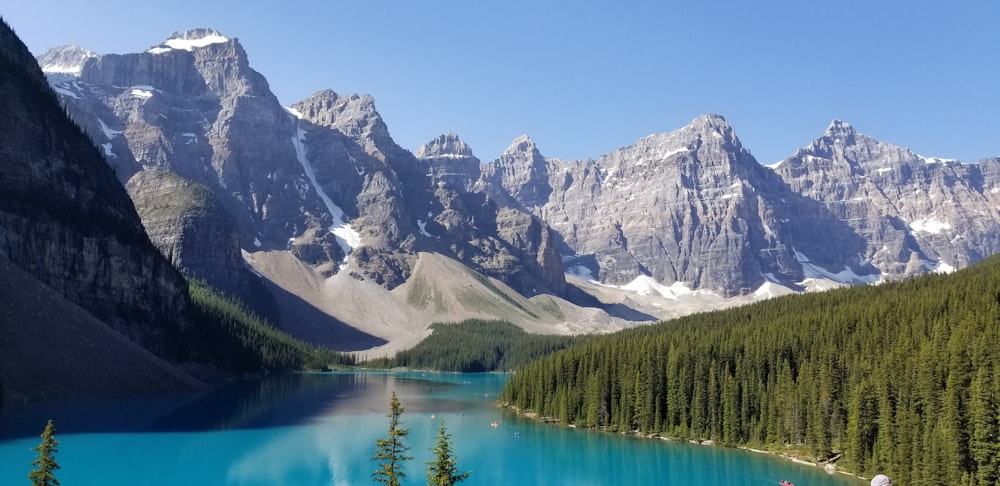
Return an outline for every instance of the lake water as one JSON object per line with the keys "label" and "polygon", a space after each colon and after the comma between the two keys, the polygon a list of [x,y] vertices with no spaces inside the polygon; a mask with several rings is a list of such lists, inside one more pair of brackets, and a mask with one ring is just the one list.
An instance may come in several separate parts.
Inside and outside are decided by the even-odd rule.
{"label": "lake water", "polygon": [[205,395],[145,399],[82,401],[34,405],[0,413],[0,485],[29,484],[27,477],[44,422],[51,417],[57,426],[59,479],[63,485],[352,485],[373,484],[375,441],[386,434],[389,396],[394,389],[406,409],[400,422],[411,430],[406,442],[410,447],[405,484],[425,484],[425,463],[430,460],[440,418],[445,420],[461,469],[472,471],[466,485],[530,485],[561,484],[588,485],[776,485],[785,478],[800,486],[862,485],[866,482],[768,456],[738,450],[645,439],[537,423],[516,417],[495,405],[506,376],[498,374],[442,374],[411,372],[407,373],[336,373],[273,375],[260,380],[235,384]]}

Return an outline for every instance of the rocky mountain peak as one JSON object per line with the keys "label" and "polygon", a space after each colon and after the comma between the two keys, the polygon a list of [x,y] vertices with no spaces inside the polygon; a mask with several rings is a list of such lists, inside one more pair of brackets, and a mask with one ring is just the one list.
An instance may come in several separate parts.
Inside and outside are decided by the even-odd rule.
{"label": "rocky mountain peak", "polygon": [[[835,119],[829,125],[822,136],[815,142],[825,142],[828,144],[836,143],[846,145],[852,145],[857,143],[860,134],[856,131],[852,125],[844,121]],[[867,138],[862,135],[861,137]]]}
{"label": "rocky mountain peak", "polygon": [[838,119],[834,119],[826,129],[825,134],[832,135],[845,135],[852,134],[856,133],[852,125],[848,123]]}
{"label": "rocky mountain peak", "polygon": [[713,140],[721,142],[725,146],[730,146],[737,151],[742,150],[742,145],[735,133],[735,132],[722,115],[712,114],[703,114],[695,118],[688,126],[681,129],[683,133],[687,133],[703,140]]}
{"label": "rocky mountain peak", "polygon": [[525,134],[514,139],[509,147],[504,151],[503,155],[511,155],[521,153],[528,153],[537,152],[537,148],[533,140],[529,136]]}
{"label": "rocky mountain peak", "polygon": [[64,74],[79,75],[86,61],[92,58],[100,58],[98,54],[75,45],[66,45],[52,48],[37,58],[39,64],[43,72],[47,74]]}
{"label": "rocky mountain peak", "polygon": [[456,158],[461,157],[474,157],[473,153],[470,147],[455,134],[451,132],[443,134],[423,145],[417,150],[415,155],[419,158],[446,157]]}
{"label": "rocky mountain peak", "polygon": [[370,95],[363,95],[353,94],[341,96],[330,89],[320,91],[301,101],[294,104],[291,108],[301,114],[303,118],[315,124],[337,129],[347,136],[354,138],[369,134],[375,134],[381,137],[388,137],[388,132],[385,124],[375,107],[374,100]]}

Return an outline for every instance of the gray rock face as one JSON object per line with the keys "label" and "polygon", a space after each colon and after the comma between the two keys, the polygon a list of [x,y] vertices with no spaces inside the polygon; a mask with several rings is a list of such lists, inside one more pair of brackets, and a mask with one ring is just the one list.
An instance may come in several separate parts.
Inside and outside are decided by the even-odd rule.
{"label": "gray rock face", "polygon": [[428,165],[428,175],[435,186],[470,192],[481,173],[481,161],[474,156],[470,147],[462,141],[453,133],[446,133],[420,147],[414,155]]}
{"label": "gray rock face", "polygon": [[37,59],[39,65],[44,73],[48,75],[53,74],[66,74],[79,75],[82,70],[84,64],[90,59],[99,58],[100,56],[93,52],[74,45],[67,45],[51,49]]}
{"label": "gray rock face", "polygon": [[[290,240],[330,226],[332,221],[313,187],[309,184],[297,152],[298,138],[297,121],[280,106],[262,75],[252,70],[241,44],[208,28],[173,35],[164,43],[143,53],[118,55],[111,54],[87,60],[77,78],[53,83],[68,108],[100,147],[123,184],[141,170],[167,170],[210,189],[226,209],[237,228],[242,248],[287,248]],[[187,267],[196,274],[210,274],[231,266],[230,256],[220,252],[217,260],[191,260],[202,268]],[[340,257],[334,238],[311,238],[308,243],[322,253]],[[155,192],[154,184],[136,185],[139,199],[147,188]],[[170,241],[156,241],[161,248],[170,248]]]}
{"label": "gray rock face", "polygon": [[778,165],[775,171],[797,192],[810,199],[822,202],[838,219],[844,221],[867,242],[860,258],[872,262],[888,279],[897,279],[938,269],[960,268],[1000,251],[1000,210],[996,203],[995,162],[984,161],[977,165],[965,165],[953,160],[924,157],[904,148],[881,142],[859,133],[847,123],[835,120],[822,136]]}
{"label": "gray rock face", "polygon": [[767,280],[793,285],[806,277],[795,258],[795,249],[820,257],[827,266],[842,268],[855,258],[851,252],[863,247],[856,238],[844,237],[847,246],[833,247],[800,228],[831,218],[818,205],[794,205],[800,198],[750,155],[721,116],[705,114],[678,131],[646,137],[632,145],[591,160],[567,162],[542,157],[527,137],[516,140],[507,152],[485,170],[481,183],[500,200],[507,196],[548,223],[562,237],[562,252],[575,254],[579,262],[586,261],[591,273],[605,283],[624,284],[644,274],[664,283],[681,282],[692,288],[710,288],[731,296],[755,288]]}
{"label": "gray rock face", "polygon": [[[286,110],[279,105],[262,76],[251,69],[240,43],[208,28],[173,34],[168,40],[144,53],[90,57],[79,63],[79,77],[50,78],[67,105],[101,147],[122,183],[127,183],[158,246],[188,273],[233,285],[238,273],[230,244],[224,234],[206,232],[205,219],[174,215],[156,217],[156,199],[185,188],[142,173],[165,170],[208,188],[237,224],[240,247],[247,250],[288,248],[300,260],[327,274],[336,273],[347,260],[356,266],[360,275],[391,289],[407,280],[417,251],[449,253],[488,275],[499,277],[529,291],[550,291],[565,286],[561,264],[545,225],[525,214],[500,214],[501,208],[469,192],[480,175],[479,163],[467,145],[451,133],[428,143],[419,158],[395,144],[371,97],[321,91]],[[66,65],[82,56],[79,50],[60,49],[41,58]],[[222,251],[197,251],[181,243],[194,238],[220,242]],[[497,226],[504,227],[503,236],[496,234]]]}
{"label": "gray rock face", "polygon": [[127,195],[87,136],[68,120],[30,54],[6,25],[0,24],[0,129],[5,134],[0,141],[0,242],[1,253],[20,268],[141,346],[167,358],[183,358],[182,335],[188,327],[186,283],[150,242]]}
{"label": "gray rock face", "polygon": [[245,268],[239,244],[239,232],[234,221],[212,192],[205,187],[182,178],[170,172],[158,170],[141,171],[130,179],[126,187],[141,218],[146,231],[173,266],[189,277],[201,280],[216,288],[233,295],[239,295],[248,285],[249,272]]}
{"label": "gray rock face", "polygon": [[[179,33],[144,53],[95,56],[76,48],[64,48],[42,56],[46,65],[66,67],[60,77],[49,77],[65,103],[100,147],[123,184],[143,171],[167,170],[210,189],[235,224],[242,249],[288,249],[300,260],[329,275],[351,262],[358,274],[391,289],[407,280],[418,251],[446,254],[529,295],[540,292],[565,293],[564,266],[581,266],[605,283],[624,284],[642,275],[732,295],[750,292],[768,280],[801,289],[810,277],[824,277],[852,284],[966,265],[999,250],[1000,161],[991,158],[973,166],[917,156],[908,150],[875,141],[836,121],[822,137],[772,170],[757,163],[722,116],[704,114],[680,130],[648,137],[595,159],[568,161],[545,158],[529,137],[518,137],[498,159],[483,165],[457,134],[443,134],[412,153],[395,144],[371,97],[321,91],[286,110],[280,106],[261,75],[251,69],[241,44],[209,28]],[[218,255],[184,259],[186,270],[203,274],[234,267],[232,247]],[[177,226],[177,232],[153,231],[159,247],[176,256],[178,236],[192,220],[175,218],[161,227]],[[156,197],[159,189],[136,181],[132,195],[137,201]]]}

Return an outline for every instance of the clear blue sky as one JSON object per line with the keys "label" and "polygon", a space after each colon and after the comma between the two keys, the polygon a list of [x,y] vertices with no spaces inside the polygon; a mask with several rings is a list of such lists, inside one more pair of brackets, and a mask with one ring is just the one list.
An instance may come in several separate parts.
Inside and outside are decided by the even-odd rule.
{"label": "clear blue sky", "polygon": [[682,127],[697,115],[708,112],[723,114],[762,164],[779,161],[820,135],[832,119],[844,119],[866,135],[911,148],[921,155],[958,158],[966,162],[1000,154],[1000,0],[916,1],[668,1],[646,2],[423,0],[286,1],[178,0],[156,2],[4,0],[0,12],[36,55],[56,45],[73,44],[101,53],[139,52],[166,39],[171,32],[210,26],[242,42],[255,69],[266,76],[280,101],[287,106],[321,89],[372,94],[396,142],[410,150],[446,131],[457,132],[484,162],[496,158],[517,135],[528,133],[546,156],[573,159],[595,157],[647,135]]}

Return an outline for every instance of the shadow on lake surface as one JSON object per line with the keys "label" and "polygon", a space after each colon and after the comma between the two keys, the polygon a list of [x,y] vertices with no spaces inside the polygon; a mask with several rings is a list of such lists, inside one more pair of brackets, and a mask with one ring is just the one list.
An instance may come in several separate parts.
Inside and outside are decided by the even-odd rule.
{"label": "shadow on lake surface", "polygon": [[59,434],[115,432],[197,432],[217,430],[269,428],[304,424],[332,415],[387,413],[392,390],[397,393],[407,412],[458,411],[471,407],[470,403],[457,399],[426,396],[429,390],[444,390],[457,385],[447,380],[448,375],[423,376],[419,373],[304,373],[274,374],[262,378],[232,383],[203,394],[151,397],[80,400],[31,404],[0,413],[0,440],[38,436],[47,420],[53,419]]}

